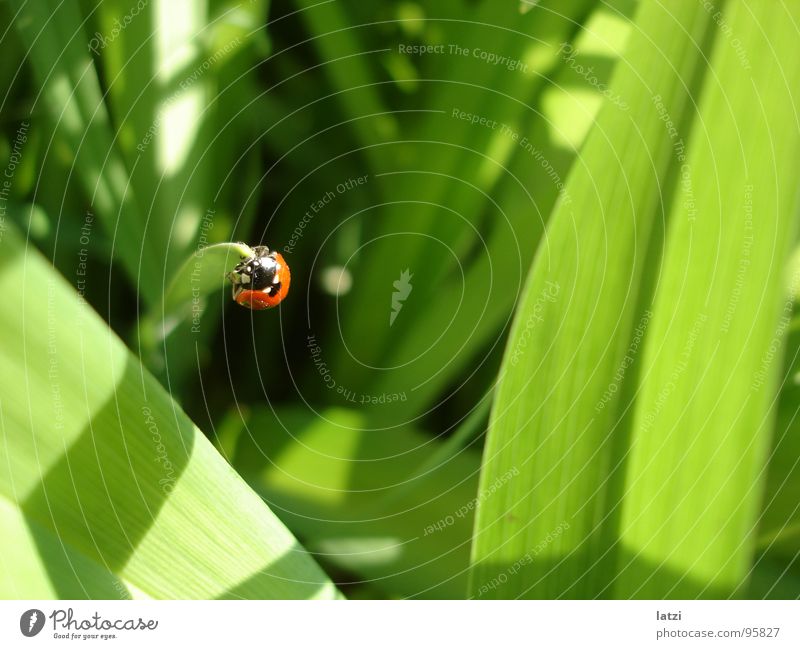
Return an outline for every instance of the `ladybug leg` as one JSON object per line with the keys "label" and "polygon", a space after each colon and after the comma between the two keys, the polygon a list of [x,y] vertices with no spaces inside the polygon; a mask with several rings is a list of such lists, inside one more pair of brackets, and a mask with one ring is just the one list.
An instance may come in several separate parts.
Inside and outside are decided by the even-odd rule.
{"label": "ladybug leg", "polygon": [[226,273],[226,278],[231,282],[232,286],[232,296],[234,300],[241,289],[240,278],[236,270]]}

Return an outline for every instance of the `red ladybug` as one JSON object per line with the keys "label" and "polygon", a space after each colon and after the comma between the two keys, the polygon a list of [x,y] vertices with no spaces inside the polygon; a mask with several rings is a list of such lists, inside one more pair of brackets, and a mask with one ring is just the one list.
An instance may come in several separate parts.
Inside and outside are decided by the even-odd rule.
{"label": "red ladybug", "polygon": [[271,252],[267,246],[257,246],[253,248],[254,255],[243,259],[227,276],[233,284],[232,296],[234,300],[239,304],[253,310],[262,310],[277,306],[286,296],[289,289],[291,276],[289,268],[281,254],[275,251]]}

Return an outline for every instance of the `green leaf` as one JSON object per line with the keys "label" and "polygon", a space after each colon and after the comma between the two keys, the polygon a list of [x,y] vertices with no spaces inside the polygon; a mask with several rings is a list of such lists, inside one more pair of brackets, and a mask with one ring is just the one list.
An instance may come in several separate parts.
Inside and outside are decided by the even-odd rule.
{"label": "green leaf", "polygon": [[[643,377],[635,411],[632,446],[620,532],[622,547],[614,593],[623,597],[663,598],[727,597],[744,594],[749,576],[774,420],[782,348],[794,308],[792,292],[787,291],[785,273],[797,229],[800,134],[796,109],[800,72],[796,51],[800,4],[755,0],[728,3],[720,18],[737,40],[720,30],[700,108],[700,125],[688,145],[696,219],[686,211],[684,200],[674,202],[663,270],[643,364]],[[790,283],[800,286],[800,274],[795,273]]]}
{"label": "green leaf", "polygon": [[0,547],[0,596],[37,598],[301,598],[337,596],[331,582],[251,489],[233,471],[178,406],[59,274],[12,229],[7,229],[0,243],[0,289],[6,298],[0,306],[0,330],[4,331],[0,359],[0,428],[5,458],[0,469],[0,523],[4,531]]}
{"label": "green leaf", "polygon": [[[100,220],[115,243],[114,250],[131,279],[147,302],[154,303],[160,294],[162,284],[154,266],[140,263],[142,259],[157,258],[145,234],[146,224],[141,208],[130,190],[129,171],[119,153],[94,66],[86,45],[91,41],[85,34],[76,3],[47,0],[36,2],[11,0],[16,16],[14,24],[28,50],[28,56],[37,84],[42,90],[40,97],[54,126],[53,136],[63,140],[72,159],[72,166]],[[40,177],[39,183],[47,186],[47,180]],[[52,138],[46,148],[51,151]]]}
{"label": "green leaf", "polygon": [[701,44],[711,19],[699,3],[681,2],[666,8],[657,3],[642,3],[624,57],[620,60],[610,88],[630,106],[628,111],[608,101],[601,111],[569,179],[538,250],[512,330],[501,372],[485,450],[474,542],[470,595],[486,597],[595,597],[604,587],[614,538],[613,520],[605,516],[616,437],[614,409],[597,407],[626,354],[639,312],[637,301],[645,265],[645,255],[659,215],[658,203],[673,153],[673,143],[652,98],[657,95],[680,129],[693,74],[704,59]]}
{"label": "green leaf", "polygon": [[360,141],[366,157],[376,164],[382,152],[376,144],[394,139],[398,131],[397,119],[388,108],[380,94],[381,86],[375,82],[376,67],[369,64],[376,54],[367,51],[361,42],[362,31],[349,14],[346,3],[330,2],[317,2],[313,0],[295,0],[300,17],[306,24],[312,35],[311,41],[322,59],[322,69],[335,93],[335,98],[348,118],[355,137]]}
{"label": "green leaf", "polygon": [[249,246],[240,242],[227,242],[200,248],[182,264],[171,281],[165,293],[161,309],[142,319],[140,330],[144,349],[152,349],[156,343],[163,341],[176,327],[190,317],[198,323],[206,307],[207,298],[217,292],[228,284],[227,275],[240,260],[255,254]]}
{"label": "green leaf", "polygon": [[[253,137],[242,133],[247,121],[218,115],[219,89],[236,56],[255,42],[263,52],[267,46],[262,22],[266,9],[264,1],[240,3],[228,7],[228,2],[198,3],[191,0],[173,0],[169,3],[151,2],[135,13],[129,0],[107,0],[98,6],[100,34],[113,35],[95,47],[108,85],[108,104],[118,130],[118,145],[131,172],[130,182],[134,192],[147,211],[147,237],[156,255],[142,258],[141,265],[152,266],[158,274],[160,291],[165,289],[177,267],[201,241],[230,239],[230,223],[219,217],[216,201],[229,168],[219,164],[220,157],[230,161],[241,155],[242,145]],[[128,17],[125,29],[114,28],[121,17]],[[228,151],[229,141],[239,146],[235,156]]]}
{"label": "green leaf", "polygon": [[[386,356],[391,372],[380,372],[374,378],[376,394],[407,392],[409,399],[374,408],[373,418],[388,422],[401,421],[425,411],[442,396],[442,390],[458,380],[454,393],[462,387],[460,378],[470,373],[476,361],[485,362],[486,349],[505,342],[500,333],[507,329],[547,219],[558,196],[576,152],[555,141],[567,135],[571,143],[581,140],[594,122],[602,101],[601,91],[578,73],[580,69],[562,65],[520,125],[520,129],[503,133],[501,141],[514,142],[506,167],[492,194],[482,197],[492,213],[480,252],[466,260],[464,273],[452,274],[435,286],[436,309],[430,309],[430,301],[417,299],[416,294],[404,304],[402,318],[393,326],[393,343]],[[555,56],[561,48],[569,52],[581,70],[591,67],[594,84],[607,72],[626,41],[631,25],[606,3],[593,12],[567,49],[551,33],[548,54]],[[462,190],[466,194],[478,188],[463,183]]]}
{"label": "green leaf", "polygon": [[[488,199],[501,180],[540,162],[509,170],[515,158],[534,158],[518,144],[523,137],[533,138],[529,125],[537,115],[539,94],[548,86],[548,77],[560,68],[560,42],[570,39],[595,2],[586,0],[549,2],[553,7],[521,17],[515,7],[491,2],[477,2],[470,20],[464,20],[463,4],[435,5],[425,26],[434,35],[429,45],[441,48],[438,53],[413,59],[432,68],[421,72],[425,111],[404,131],[407,142],[394,144],[388,150],[393,154],[374,181],[385,201],[365,223],[368,244],[360,252],[353,291],[341,300],[341,333],[338,322],[328,335],[343,338],[346,344],[336,346],[336,365],[347,370],[357,391],[383,378],[369,366],[404,366],[423,356],[437,369],[455,353],[461,353],[461,334],[441,336],[459,316],[464,331],[473,331],[472,321],[481,319],[486,295],[466,282],[462,268],[477,259],[475,275],[485,269],[488,256],[481,239],[484,217],[491,227],[507,229],[506,240],[517,235],[535,240],[544,220],[527,211],[524,227],[517,223],[518,214],[504,214],[504,206]],[[437,326],[412,332],[413,342],[398,346],[398,329],[427,315],[445,280],[457,284],[457,291],[449,291]],[[388,325],[392,285],[406,267],[415,275],[414,293],[391,329]],[[517,289],[525,270],[517,263],[501,278]],[[512,67],[488,63],[475,55],[489,51],[508,57]],[[514,263],[519,257],[515,247],[498,253]],[[404,381],[403,389],[411,390],[406,371],[396,382]],[[466,313],[460,310],[461,300],[472,303]],[[429,376],[429,368],[416,368],[417,375]],[[550,197],[546,193],[541,202],[549,209]],[[504,265],[494,255],[488,262]],[[434,348],[435,356],[419,353]],[[497,317],[486,321],[497,326]]]}

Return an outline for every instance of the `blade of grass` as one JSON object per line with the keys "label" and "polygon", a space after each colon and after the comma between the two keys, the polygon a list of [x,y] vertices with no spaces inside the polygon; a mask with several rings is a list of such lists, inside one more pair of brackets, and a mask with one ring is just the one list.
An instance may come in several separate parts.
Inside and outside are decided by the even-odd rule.
{"label": "blade of grass", "polygon": [[800,73],[796,50],[800,8],[797,4],[754,0],[728,3],[720,18],[731,32],[720,32],[700,110],[704,130],[695,132],[689,147],[697,218],[686,218],[684,203],[676,203],[643,368],[645,374],[637,403],[620,534],[622,546],[615,592],[619,597],[728,597],[744,594],[754,546],[754,532],[761,505],[766,456],[772,434],[780,360],[775,351],[782,346],[793,308],[792,296],[786,292],[784,273],[797,229],[800,126],[796,107]]}
{"label": "blade of grass", "polygon": [[[229,303],[229,294],[224,291],[231,288],[225,276],[249,246],[237,251],[231,248],[231,255],[220,256],[215,250],[216,262],[214,271],[203,262],[203,252],[219,244],[200,246],[190,259],[201,262],[202,269],[190,276],[188,280],[193,291],[188,304],[185,300],[182,307],[174,292],[178,276],[182,276],[187,281],[184,271],[179,271],[168,286],[162,314],[151,312],[139,323],[143,334],[138,341],[141,345],[139,355],[149,360],[148,367],[160,380],[164,378],[171,393],[180,392],[191,372],[199,370],[198,364],[206,364],[214,349],[210,342],[218,329],[224,307]],[[239,160],[227,186],[216,201],[220,206],[214,215],[213,237],[229,235],[231,231],[241,232],[249,236],[257,211],[259,196],[260,161],[255,154]],[[160,350],[155,347],[165,328],[159,325],[152,329],[153,324],[161,318],[165,324],[172,315],[183,321],[169,333]],[[210,299],[221,287],[224,295],[219,299]],[[239,206],[239,211],[228,209],[222,206]],[[150,337],[145,345],[145,336]]]}
{"label": "blade of grass", "polygon": [[4,460],[0,469],[0,522],[4,531],[0,545],[0,595],[27,598],[292,598],[333,597],[337,593],[325,575],[263,503],[219,455],[177,405],[61,276],[10,227],[0,241],[0,289],[7,298],[0,307],[0,328],[4,333],[0,356],[0,423]]}
{"label": "blade of grass", "polygon": [[[248,139],[240,130],[244,120],[217,121],[218,82],[231,68],[231,60],[255,43],[263,54],[266,47],[264,31],[258,27],[266,10],[263,2],[234,5],[215,1],[216,8],[189,0],[156,0],[131,17],[125,28],[99,50],[108,90],[109,105],[119,131],[119,144],[131,173],[131,183],[137,197],[146,197],[148,239],[157,253],[155,258],[142,257],[141,265],[152,265],[163,278],[159,285],[163,291],[176,268],[196,246],[199,238],[215,225],[212,197],[217,189],[212,181],[225,175],[216,173],[231,167],[234,161],[219,154],[231,153],[223,139],[239,143]],[[113,33],[115,20],[130,13],[128,0],[110,0],[101,4],[98,14],[101,33]],[[225,138],[218,138],[219,129],[225,130]]]}
{"label": "blade of grass", "polygon": [[180,324],[190,317],[195,318],[198,322],[205,308],[206,299],[226,286],[228,281],[226,276],[240,260],[255,255],[250,247],[240,242],[228,242],[202,247],[179,267],[165,292],[161,311],[141,320],[140,332],[143,350],[153,350]]}
{"label": "blade of grass", "polygon": [[595,597],[607,579],[605,556],[613,542],[613,529],[603,520],[614,433],[613,409],[596,409],[625,356],[637,314],[639,283],[645,267],[644,254],[657,219],[661,186],[669,172],[673,144],[652,98],[657,95],[680,129],[682,115],[689,99],[689,80],[704,58],[698,43],[702,42],[711,20],[700,4],[682,2],[666,8],[658,3],[641,3],[624,58],[619,63],[610,88],[630,105],[627,112],[609,103],[602,109],[566,184],[571,201],[560,200],[535,258],[507,346],[485,450],[474,542],[470,595],[485,597]]}
{"label": "blade of grass", "polygon": [[[495,190],[491,196],[483,196],[491,228],[485,238],[485,248],[479,248],[464,273],[452,273],[436,289],[436,310],[423,300],[410,299],[403,306],[403,318],[392,327],[398,330],[386,364],[396,369],[377,376],[376,394],[408,393],[408,399],[375,410],[374,417],[383,421],[401,421],[419,414],[441,396],[444,387],[467,374],[477,352],[503,342],[501,334],[507,327],[547,219],[560,192],[570,166],[575,158],[575,151],[564,146],[563,139],[577,145],[591,127],[603,102],[598,84],[607,85],[611,66],[623,49],[631,26],[608,5],[603,5],[593,12],[569,46],[571,55],[583,68],[593,68],[593,80],[585,79],[569,66],[563,66],[545,89],[518,132],[504,133],[508,139],[525,137],[535,148],[525,150],[517,141]],[[462,386],[457,385],[448,399]]]}
{"label": "blade of grass", "polygon": [[[28,50],[28,59],[41,92],[37,99],[41,98],[55,127],[53,135],[65,143],[73,160],[73,168],[91,201],[92,207],[115,243],[114,250],[134,284],[138,286],[145,302],[154,304],[161,290],[158,274],[148,265],[140,265],[140,258],[151,258],[154,251],[145,235],[145,222],[141,210],[130,190],[128,170],[117,148],[95,70],[87,48],[88,41],[76,3],[47,0],[32,2],[13,0],[9,3],[17,14],[14,24]],[[52,152],[52,138],[46,148]],[[39,188],[45,182],[40,175]]]}
{"label": "blade of grass", "polygon": [[[217,273],[206,287],[206,264],[199,258],[210,243],[230,239],[234,223],[229,210],[239,212],[242,196],[251,195],[254,157],[242,155],[256,128],[246,108],[253,94],[252,60],[265,54],[269,48],[263,23],[268,3],[261,0],[238,5],[228,0],[215,0],[208,5],[184,0],[150,3],[130,18],[126,27],[99,50],[111,109],[120,134],[119,144],[131,171],[131,184],[137,196],[146,196],[148,239],[156,250],[155,256],[142,257],[141,264],[154,267],[165,299],[146,312],[132,346],[136,345],[147,366],[174,394],[179,394],[190,371],[195,367],[215,330],[221,303],[207,304],[206,296],[224,283],[225,271]],[[110,0],[99,7],[100,33],[112,33],[115,21],[131,12],[125,0]],[[175,288],[177,276],[193,291],[176,302]],[[248,234],[255,205],[251,203],[239,223]],[[197,269],[178,268],[193,251]],[[229,177],[236,190],[221,186]],[[217,200],[224,189],[231,200]],[[221,78],[234,79],[227,85],[220,83]]]}
{"label": "blade of grass", "polygon": [[[374,167],[380,168],[380,158],[383,148],[375,145],[395,138],[398,131],[396,119],[386,107],[375,74],[378,65],[369,65],[369,58],[363,56],[366,48],[362,45],[358,26],[352,21],[344,3],[313,0],[294,0],[300,11],[300,18],[304,21],[312,35],[312,42],[324,64],[321,69],[326,76],[346,117],[352,119],[351,124],[357,139],[364,148],[364,154]],[[378,54],[368,54],[370,58],[376,58]],[[362,119],[366,115],[374,115],[368,119]]]}
{"label": "blade of grass", "polygon": [[[109,109],[119,133],[119,147],[131,172],[131,186],[144,211],[148,239],[155,255],[141,257],[141,267],[152,266],[159,278],[158,291],[164,291],[171,275],[195,244],[201,221],[209,206],[212,188],[207,148],[214,134],[213,111],[208,110],[214,94],[216,70],[226,58],[222,53],[208,52],[204,46],[211,32],[207,4],[181,0],[153,0],[129,19],[126,26],[98,52],[108,89]],[[126,0],[112,0],[100,4],[98,13],[100,34],[112,33],[114,21],[129,14],[130,6]]]}
{"label": "blade of grass", "polygon": [[[438,300],[444,273],[469,258],[468,251],[481,244],[478,229],[482,215],[490,214],[492,219],[502,218],[487,205],[485,194],[492,192],[504,173],[504,166],[521,151],[512,137],[522,138],[536,98],[547,85],[547,77],[558,67],[560,42],[571,39],[594,2],[581,0],[548,4],[522,18],[513,6],[483,1],[466,20],[460,10],[448,15],[433,9],[429,25],[431,45],[441,48],[440,53],[419,57],[421,66],[431,57],[430,70],[422,69],[425,106],[435,109],[405,131],[407,143],[389,147],[393,155],[384,170],[415,173],[394,173],[374,179],[386,202],[380,206],[380,218],[370,218],[365,224],[369,243],[361,253],[352,292],[341,301],[342,334],[348,346],[339,346],[336,364],[353,376],[354,388],[363,390],[374,382],[377,374],[363,364],[385,366],[386,357],[396,352],[397,328],[412,320],[404,313],[390,330],[388,316],[392,284],[406,267],[418,277],[410,301],[426,306]],[[514,66],[492,65],[475,55],[488,52],[507,57]],[[374,299],[378,295],[386,295],[386,301]],[[360,362],[352,362],[352,352]]]}

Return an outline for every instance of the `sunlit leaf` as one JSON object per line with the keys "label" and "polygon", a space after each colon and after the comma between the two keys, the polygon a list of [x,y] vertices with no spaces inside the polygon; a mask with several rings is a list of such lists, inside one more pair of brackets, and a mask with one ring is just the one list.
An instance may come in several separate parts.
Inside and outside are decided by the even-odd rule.
{"label": "sunlit leaf", "polygon": [[0,309],[3,344],[0,350],[0,427],[5,458],[0,469],[0,516],[2,523],[0,594],[6,597],[39,598],[216,598],[302,598],[335,596],[336,591],[320,569],[258,497],[227,464],[171,398],[61,276],[9,228],[0,242],[0,289],[6,297]]}
{"label": "sunlit leaf", "polygon": [[[800,66],[795,55],[800,4],[753,1],[729,3],[722,19],[737,39],[738,47],[720,30],[700,108],[700,121],[688,144],[687,167],[690,171],[693,204],[687,209],[686,185],[682,185],[672,210],[665,260],[643,362],[643,376],[637,401],[620,532],[622,550],[613,592],[621,597],[728,597],[746,592],[774,419],[782,348],[795,305],[784,274],[797,230],[800,135],[796,95],[800,82]],[[800,282],[797,274],[790,280],[796,287]]]}
{"label": "sunlit leaf", "polygon": [[655,95],[680,127],[694,72],[702,68],[703,52],[700,46],[711,18],[698,3],[679,3],[668,8],[655,3],[643,3],[624,55],[610,87],[629,104],[629,111],[609,101],[602,110],[574,168],[537,253],[507,347],[485,451],[475,535],[470,595],[488,597],[592,597],[602,592],[615,531],[607,510],[615,486],[609,480],[620,434],[613,408],[598,405],[623,361],[640,313],[637,303],[646,262],[646,252],[660,215],[659,198],[674,154],[673,143],[653,99]]}

